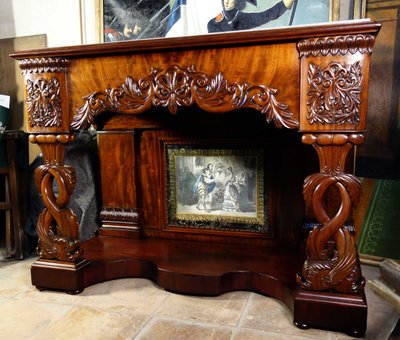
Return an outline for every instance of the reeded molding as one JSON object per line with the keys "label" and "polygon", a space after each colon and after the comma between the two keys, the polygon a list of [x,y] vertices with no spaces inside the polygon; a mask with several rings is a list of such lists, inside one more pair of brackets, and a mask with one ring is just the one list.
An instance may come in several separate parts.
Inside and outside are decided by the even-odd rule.
{"label": "reeded molding", "polygon": [[163,70],[152,69],[150,74],[138,80],[127,77],[124,84],[118,87],[99,92],[93,92],[84,98],[85,104],[78,109],[71,126],[75,130],[89,127],[94,121],[94,117],[103,112],[109,111],[124,114],[139,114],[147,111],[154,107],[166,107],[171,114],[176,114],[179,107],[188,107],[195,104],[204,111],[214,113],[223,113],[244,108],[252,108],[264,114],[268,123],[273,121],[276,127],[297,128],[300,124],[293,116],[287,105],[278,101],[275,96],[279,90],[263,85],[250,85],[246,83],[228,83],[222,72],[218,72],[215,76],[209,77],[203,73],[196,71],[194,66],[182,68],[176,65]]}
{"label": "reeded molding", "polygon": [[100,214],[100,219],[103,220],[111,221],[128,222],[138,223],[139,221],[139,213],[137,209],[132,209],[114,208],[102,207]]}
{"label": "reeded molding", "polygon": [[20,69],[22,74],[35,73],[49,73],[47,72],[56,73],[63,73],[67,72],[69,60],[65,58],[33,58],[31,59],[24,59],[19,62]]}
{"label": "reeded molding", "polygon": [[297,47],[301,57],[318,56],[325,56],[330,55],[334,56],[339,55],[354,54],[358,52],[364,54],[366,53],[371,54],[375,40],[375,36],[370,34],[363,35],[362,33],[357,35],[352,35],[328,37],[305,39],[300,41],[297,45]]}

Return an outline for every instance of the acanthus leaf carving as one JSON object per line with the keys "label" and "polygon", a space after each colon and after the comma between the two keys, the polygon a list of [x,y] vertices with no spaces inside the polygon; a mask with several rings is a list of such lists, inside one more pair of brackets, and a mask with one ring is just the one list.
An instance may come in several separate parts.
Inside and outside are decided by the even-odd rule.
{"label": "acanthus leaf carving", "polygon": [[323,68],[310,62],[307,79],[309,86],[307,94],[309,98],[307,102],[308,110],[307,118],[310,124],[318,123],[323,124],[357,124],[360,120],[359,114],[360,108],[360,99],[362,79],[362,69],[359,61],[347,68],[340,63],[334,62]]}
{"label": "acanthus leaf carving", "polygon": [[[70,197],[76,184],[75,170],[71,167],[63,165],[53,165],[45,164],[37,168],[35,172],[35,181],[37,186],[48,193],[48,195],[43,195],[43,200],[46,207],[39,216],[37,224],[37,228],[39,239],[37,250],[39,256],[43,258],[52,259],[56,259],[69,262],[73,262],[81,257],[83,252],[77,239],[78,222],[76,216],[67,205]],[[54,178],[60,187],[60,193],[57,198],[53,192],[52,186]]]}
{"label": "acanthus leaf carving", "polygon": [[[305,179],[303,190],[305,200],[313,209],[317,222],[314,228],[308,235],[306,249],[307,258],[302,268],[302,272],[297,275],[297,282],[304,290],[327,291],[331,290],[343,293],[358,294],[364,289],[365,281],[361,274],[355,240],[354,227],[346,225],[353,209],[360,200],[361,185],[360,181],[355,175],[344,173],[345,161],[348,153],[354,144],[360,144],[364,137],[360,134],[323,134],[317,135],[307,134],[302,137],[304,143],[313,145],[318,154],[320,162],[320,172],[312,174]],[[329,213],[325,201],[325,197],[332,188],[338,193],[339,204],[336,213]]]}
{"label": "acanthus leaf carving", "polygon": [[62,126],[62,112],[60,92],[60,84],[57,78],[53,77],[50,81],[44,78],[40,78],[34,81],[34,82],[28,79],[26,83],[26,92],[27,90],[26,100],[28,116],[28,121],[31,127],[37,126],[42,127],[47,127]]}
{"label": "acanthus leaf carving", "polygon": [[94,121],[94,117],[105,111],[127,114],[139,114],[147,111],[152,107],[166,107],[171,114],[176,114],[179,107],[188,107],[196,103],[200,108],[208,112],[226,112],[246,108],[252,108],[264,114],[268,123],[273,121],[278,128],[297,128],[299,124],[286,104],[279,102],[276,98],[277,90],[264,85],[251,85],[234,83],[230,85],[221,72],[210,78],[203,73],[195,71],[194,66],[184,68],[174,65],[163,71],[152,69],[150,74],[136,81],[132,77],[127,77],[124,84],[119,87],[108,89],[102,92],[95,92],[84,98],[85,104],[79,108],[71,125],[72,129],[88,128]]}
{"label": "acanthus leaf carving", "polygon": [[37,228],[39,239],[37,250],[38,255],[42,258],[47,259],[55,259],[67,262],[74,262],[80,259],[83,254],[78,238],[79,232],[79,224],[76,216],[68,205],[70,198],[76,186],[76,174],[74,168],[64,164],[64,149],[66,144],[76,139],[74,135],[58,135],[50,134],[48,135],[30,135],[29,138],[32,143],[38,143],[41,149],[43,156],[44,164],[36,168],[34,175],[34,180],[37,187],[42,194],[44,208],[38,217]]}
{"label": "acanthus leaf carving", "polygon": [[[365,283],[360,272],[353,228],[345,225],[347,217],[347,212],[359,201],[360,186],[360,182],[355,176],[348,174],[338,174],[334,175],[321,173],[309,176],[305,181],[304,192],[305,198],[313,202],[314,207],[319,206],[318,202],[327,190],[332,187],[336,187],[341,196],[341,206],[336,215],[331,218],[322,207],[314,209],[321,224],[316,226],[310,233],[307,240],[307,259],[303,266],[302,273],[297,275],[297,282],[304,289],[321,291],[334,289],[333,290],[344,293],[359,293],[363,288]],[[333,240],[335,244],[335,248],[326,247],[329,240]]]}

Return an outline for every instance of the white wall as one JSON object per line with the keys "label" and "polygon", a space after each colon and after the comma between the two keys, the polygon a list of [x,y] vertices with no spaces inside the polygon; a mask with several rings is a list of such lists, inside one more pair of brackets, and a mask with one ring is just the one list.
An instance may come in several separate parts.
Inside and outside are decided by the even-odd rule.
{"label": "white wall", "polygon": [[0,38],[8,38],[42,34],[46,34],[47,38],[47,46],[52,47],[74,45],[85,43],[92,43],[96,42],[95,11],[97,0],[0,0]]}
{"label": "white wall", "polygon": [[[19,37],[18,44],[23,41],[31,41],[34,36],[46,34],[47,47],[55,47],[73,45],[78,45],[84,43],[95,43],[99,36],[96,32],[98,28],[96,25],[96,9],[98,13],[100,0],[0,0],[0,39],[14,38]],[[10,70],[15,70],[15,74],[7,80],[0,76],[0,93],[10,95],[12,99],[13,116],[11,118],[7,127],[10,129],[23,129],[23,87],[23,79],[19,71],[18,63],[11,63]],[[30,162],[34,159],[39,152],[37,145],[29,143],[29,156]],[[27,48],[35,48],[42,47],[43,43],[39,44],[40,46],[27,46],[30,44],[24,43],[22,48],[14,45],[14,50],[9,51],[5,55],[16,50]],[[0,61],[0,71],[3,64]]]}

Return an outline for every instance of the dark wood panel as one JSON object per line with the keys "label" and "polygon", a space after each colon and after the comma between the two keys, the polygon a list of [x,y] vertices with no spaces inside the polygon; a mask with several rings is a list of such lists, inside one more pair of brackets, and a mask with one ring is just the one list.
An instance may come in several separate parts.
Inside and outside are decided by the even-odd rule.
{"label": "dark wood panel", "polygon": [[98,134],[98,142],[99,156],[101,179],[102,205],[106,207],[127,208],[133,208],[137,206],[136,178],[135,169],[134,131],[117,134],[108,133],[106,134]]}

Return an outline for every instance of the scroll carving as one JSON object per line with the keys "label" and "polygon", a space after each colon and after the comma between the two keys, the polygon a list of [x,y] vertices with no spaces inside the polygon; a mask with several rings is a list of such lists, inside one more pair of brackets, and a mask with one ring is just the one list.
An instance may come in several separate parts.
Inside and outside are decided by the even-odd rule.
{"label": "scroll carving", "polygon": [[176,66],[172,66],[163,71],[152,69],[150,74],[137,81],[128,76],[124,84],[118,88],[107,89],[103,92],[95,92],[84,98],[86,104],[80,108],[71,125],[73,129],[87,128],[94,122],[94,117],[105,111],[110,111],[125,114],[137,114],[145,112],[152,107],[167,107],[171,114],[176,114],[178,107],[186,107],[196,104],[202,109],[208,112],[226,112],[243,108],[253,108],[264,114],[268,123],[273,121],[276,127],[297,128],[299,124],[286,104],[279,102],[276,98],[277,90],[263,85],[252,85],[234,83],[230,85],[221,72],[210,78],[203,73],[195,71],[194,66],[183,68]]}
{"label": "scroll carving", "polygon": [[362,79],[362,70],[360,62],[356,62],[347,69],[344,65],[335,62],[328,65],[325,69],[310,62],[307,79],[309,86],[307,94],[309,98],[307,102],[308,110],[307,118],[310,124],[316,123],[325,124],[357,124],[360,120],[359,114],[360,106],[360,99]]}
{"label": "scroll carving", "polygon": [[363,35],[352,35],[328,37],[317,38],[301,40],[297,46],[301,57],[318,56],[325,56],[330,55],[334,56],[339,55],[354,54],[358,52],[364,54],[366,53],[371,54],[375,39],[375,35]]}
{"label": "scroll carving", "polygon": [[[356,144],[360,144],[363,140],[363,135],[359,134],[325,134],[317,135],[307,134],[303,136],[303,143],[313,145],[319,155],[320,163],[320,172],[307,177],[304,184],[304,196],[307,203],[312,205],[316,217],[319,223],[310,233],[307,240],[307,259],[303,266],[302,273],[297,275],[297,282],[303,289],[319,291],[333,290],[338,292],[355,294],[361,292],[365,283],[361,273],[355,242],[355,237],[353,228],[345,225],[351,215],[352,209],[359,201],[361,187],[360,182],[355,176],[343,172],[346,158],[349,150]],[[324,204],[324,198],[329,188],[335,188],[339,194],[340,206],[334,216],[329,216]]]}
{"label": "scroll carving", "polygon": [[67,71],[69,61],[64,58],[34,58],[30,59],[24,59],[19,62],[19,64],[22,74],[35,73],[62,73]]}
{"label": "scroll carving", "polygon": [[62,113],[60,91],[60,84],[57,78],[54,77],[49,81],[43,78],[39,78],[34,82],[28,79],[26,83],[26,99],[28,118],[28,123],[32,126],[47,127],[62,126]]}
{"label": "scroll carving", "polygon": [[[35,182],[41,193],[45,207],[39,216],[37,224],[37,229],[39,240],[37,252],[40,257],[46,259],[56,259],[62,261],[73,262],[81,258],[83,252],[78,241],[78,223],[77,218],[68,205],[70,197],[74,190],[76,183],[76,178],[74,168],[64,165],[64,145],[76,138],[72,135],[31,135],[29,140],[33,143],[38,143],[41,148],[44,160],[44,164],[36,168],[34,176]],[[53,184],[55,179],[58,189],[58,194],[55,193]]]}

